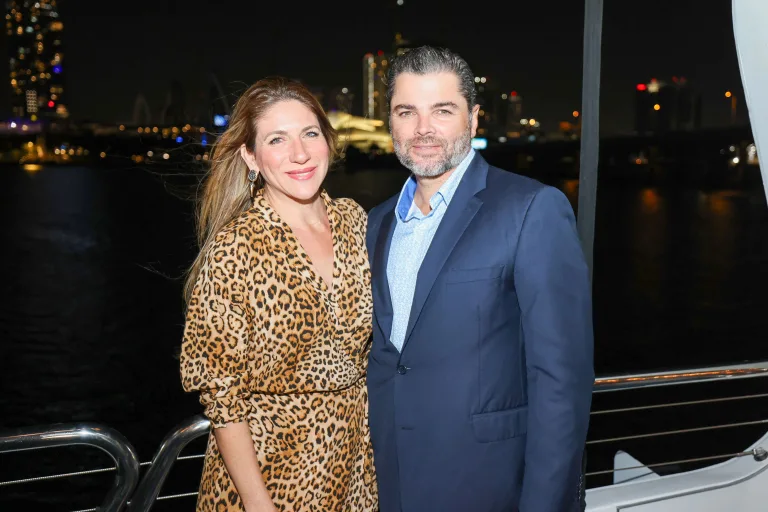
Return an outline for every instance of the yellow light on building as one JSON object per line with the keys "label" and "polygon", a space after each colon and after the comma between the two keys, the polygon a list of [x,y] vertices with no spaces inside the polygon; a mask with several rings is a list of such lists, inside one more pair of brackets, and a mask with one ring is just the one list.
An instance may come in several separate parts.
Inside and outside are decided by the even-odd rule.
{"label": "yellow light on building", "polygon": [[725,93],[725,97],[728,98],[730,98],[732,95],[731,91],[726,91]]}
{"label": "yellow light on building", "polygon": [[577,111],[573,111],[572,115],[573,115],[574,119],[575,118],[579,117],[580,113]]}
{"label": "yellow light on building", "polygon": [[653,108],[655,111],[659,111],[661,107],[660,106],[659,104],[655,104],[653,107]]}

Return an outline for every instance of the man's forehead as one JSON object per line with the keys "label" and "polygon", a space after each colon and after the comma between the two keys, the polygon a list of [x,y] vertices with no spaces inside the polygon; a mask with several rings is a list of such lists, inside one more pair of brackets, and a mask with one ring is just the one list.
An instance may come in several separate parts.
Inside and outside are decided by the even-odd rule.
{"label": "man's forehead", "polygon": [[397,76],[394,83],[393,100],[399,97],[404,98],[421,98],[430,102],[441,101],[453,101],[458,103],[463,97],[458,77],[454,73],[446,72],[440,72],[436,73],[417,74],[413,73],[403,73]]}

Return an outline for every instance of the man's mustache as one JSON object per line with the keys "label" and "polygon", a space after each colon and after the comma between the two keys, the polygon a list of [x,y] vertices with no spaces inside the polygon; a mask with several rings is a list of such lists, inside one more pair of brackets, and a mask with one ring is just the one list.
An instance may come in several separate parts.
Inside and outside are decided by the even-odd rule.
{"label": "man's mustache", "polygon": [[433,137],[425,137],[423,138],[418,138],[410,139],[405,143],[409,149],[415,145],[440,145],[441,147],[445,147],[445,140]]}

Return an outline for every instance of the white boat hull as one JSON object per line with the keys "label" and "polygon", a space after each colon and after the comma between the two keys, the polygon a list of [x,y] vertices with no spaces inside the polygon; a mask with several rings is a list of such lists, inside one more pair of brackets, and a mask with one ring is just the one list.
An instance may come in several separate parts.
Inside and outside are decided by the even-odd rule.
{"label": "white boat hull", "polygon": [[[765,512],[768,508],[768,460],[758,461],[752,456],[741,456],[703,469],[671,475],[653,477],[587,490],[586,500],[588,512],[684,512],[688,511],[707,512]],[[768,433],[747,451],[759,448],[768,449]]]}
{"label": "white boat hull", "polygon": [[768,24],[768,0],[732,0],[732,9],[734,32],[737,53],[746,102],[749,113],[750,122],[757,150],[765,192],[768,198],[768,165],[764,164],[768,161],[768,61],[768,32],[765,28]]}

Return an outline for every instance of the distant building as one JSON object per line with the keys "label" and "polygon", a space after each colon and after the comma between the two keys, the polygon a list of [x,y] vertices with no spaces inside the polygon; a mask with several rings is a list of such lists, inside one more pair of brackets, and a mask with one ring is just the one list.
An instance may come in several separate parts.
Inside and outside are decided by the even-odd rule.
{"label": "distant building", "polygon": [[166,125],[177,124],[184,124],[191,120],[186,107],[186,100],[184,90],[182,84],[177,80],[173,80],[170,89],[167,94],[165,104],[161,112],[160,120],[160,124]]}
{"label": "distant building", "polygon": [[495,140],[509,137],[508,132],[519,130],[522,116],[522,99],[515,90],[510,93],[505,92],[496,83],[486,76],[476,76],[475,80],[477,95],[477,101],[480,106],[478,114],[478,136],[487,137]]}
{"label": "distant building", "polygon": [[701,95],[693,89],[685,78],[673,77],[671,82],[663,82],[654,78],[648,83],[637,84],[635,91],[635,132],[641,135],[653,133],[661,133],[672,131],[696,130],[701,128]]}
{"label": "distant building", "polygon": [[528,128],[528,120],[523,118],[523,101],[522,97],[518,92],[513,90],[508,94],[502,94],[502,99],[506,99],[506,115],[504,120],[505,132],[505,138],[520,138]]}
{"label": "distant building", "polygon": [[386,97],[386,78],[391,59],[391,55],[385,53],[380,49],[376,54],[370,53],[366,54],[363,58],[363,117],[373,120],[384,122],[384,126],[388,129],[389,125],[388,107]]}
{"label": "distant building", "polygon": [[333,102],[331,106],[333,110],[350,114],[352,114],[355,95],[348,87],[341,87],[333,90]]}
{"label": "distant building", "polygon": [[15,117],[26,118],[34,121],[40,119],[63,119],[69,116],[64,97],[63,62],[64,56],[62,38],[64,25],[60,19],[56,0],[11,0],[6,3],[6,31],[9,56],[12,112]]}

